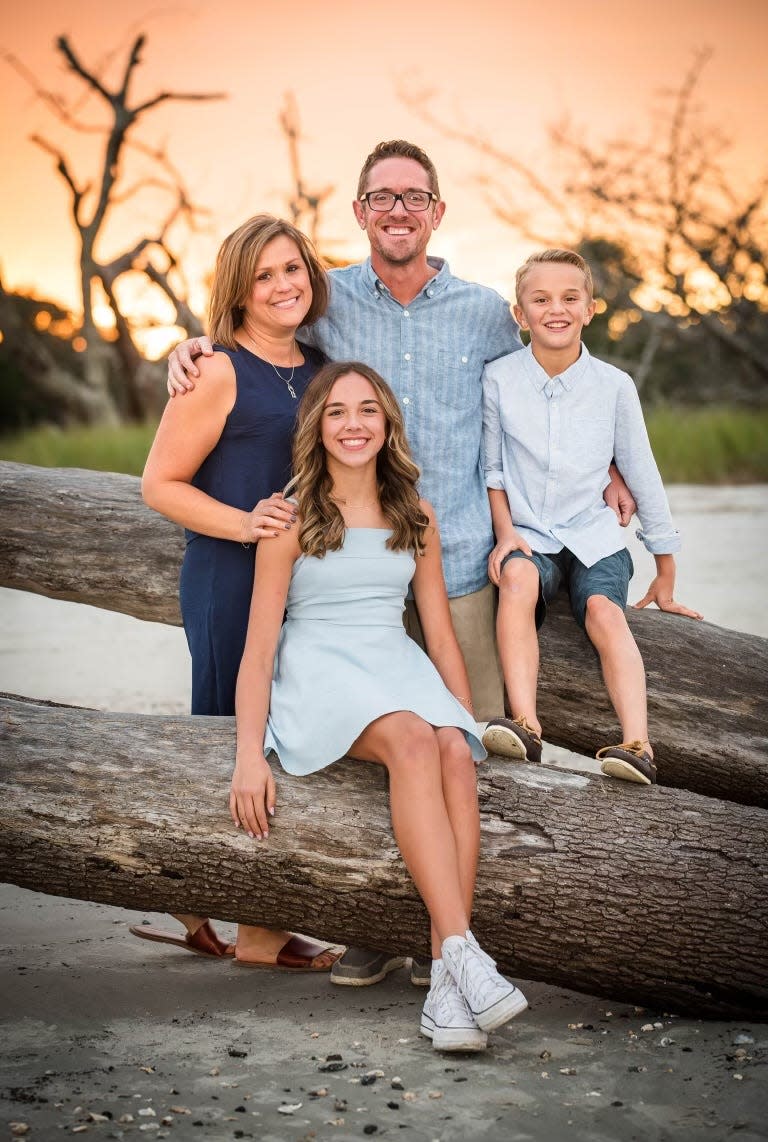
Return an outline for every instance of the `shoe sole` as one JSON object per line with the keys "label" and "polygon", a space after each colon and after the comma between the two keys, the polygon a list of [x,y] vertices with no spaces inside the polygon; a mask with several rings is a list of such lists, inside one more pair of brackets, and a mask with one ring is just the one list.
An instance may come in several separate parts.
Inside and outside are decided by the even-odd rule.
{"label": "shoe sole", "polygon": [[433,1049],[445,1052],[479,1052],[487,1049],[487,1037],[484,1033],[478,1034],[477,1029],[454,1029],[436,1028],[432,1020],[422,1017],[420,1028],[420,1033],[432,1041]]}
{"label": "shoe sole", "polygon": [[508,728],[500,726],[495,726],[486,730],[482,737],[482,743],[488,752],[502,757],[519,760],[527,760],[527,755],[525,747],[521,740]]}
{"label": "shoe sole", "polygon": [[503,1025],[527,1009],[528,1003],[524,995],[517,988],[512,993],[499,1001],[490,1008],[481,1013],[472,1012],[479,1027],[486,1032],[490,1032]]}
{"label": "shoe sole", "polygon": [[348,976],[334,973],[332,967],[330,977],[331,983],[338,986],[363,987],[374,985],[384,979],[387,974],[404,966],[406,957],[394,957],[386,962],[378,972],[368,976]]}
{"label": "shoe sole", "polygon": [[617,758],[607,758],[601,762],[601,772],[606,775],[623,780],[648,785],[654,784],[651,780],[632,765],[624,760]]}
{"label": "shoe sole", "polygon": [[415,960],[411,960],[410,981],[413,986],[422,987],[431,987],[431,960],[429,969],[422,975]]}

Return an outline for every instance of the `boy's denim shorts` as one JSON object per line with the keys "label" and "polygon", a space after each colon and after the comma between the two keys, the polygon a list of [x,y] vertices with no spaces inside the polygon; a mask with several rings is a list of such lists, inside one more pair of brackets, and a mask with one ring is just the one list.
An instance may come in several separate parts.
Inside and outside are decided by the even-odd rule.
{"label": "boy's denim shorts", "polygon": [[535,614],[536,629],[540,628],[546,616],[546,604],[552,600],[562,585],[568,590],[572,613],[580,626],[584,628],[587,599],[593,595],[604,595],[624,611],[627,603],[629,583],[635,569],[628,549],[622,549],[598,561],[590,567],[583,565],[569,549],[564,548],[555,554],[534,552],[530,557],[518,549],[506,555],[501,564],[502,571],[507,562],[514,558],[522,558],[533,562],[539,573],[539,594]]}

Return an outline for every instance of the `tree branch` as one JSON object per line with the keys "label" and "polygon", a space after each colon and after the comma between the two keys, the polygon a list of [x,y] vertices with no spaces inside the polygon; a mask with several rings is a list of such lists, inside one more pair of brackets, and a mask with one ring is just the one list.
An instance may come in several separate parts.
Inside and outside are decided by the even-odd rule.
{"label": "tree branch", "polygon": [[113,96],[109,93],[96,76],[87,70],[80,62],[69,42],[68,37],[62,35],[56,39],[56,44],[59,50],[65,58],[71,70],[108,103],[113,106]]}

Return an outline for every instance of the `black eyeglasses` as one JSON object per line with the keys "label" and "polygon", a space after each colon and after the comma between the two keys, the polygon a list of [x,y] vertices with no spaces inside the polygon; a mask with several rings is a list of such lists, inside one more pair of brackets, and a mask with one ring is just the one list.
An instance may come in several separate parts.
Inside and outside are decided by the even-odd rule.
{"label": "black eyeglasses", "polygon": [[438,196],[431,192],[413,189],[399,194],[390,191],[382,190],[371,191],[363,194],[359,197],[359,202],[366,202],[370,209],[377,212],[386,212],[393,209],[397,201],[400,201],[406,210],[412,212],[421,212],[426,210],[432,202],[439,201]]}

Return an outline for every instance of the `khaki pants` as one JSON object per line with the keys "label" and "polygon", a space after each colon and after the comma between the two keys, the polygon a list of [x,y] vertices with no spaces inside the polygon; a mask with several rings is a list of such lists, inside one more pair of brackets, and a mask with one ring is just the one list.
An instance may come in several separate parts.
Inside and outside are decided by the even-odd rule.
{"label": "khaki pants", "polygon": [[[454,629],[467,665],[476,720],[484,721],[490,718],[504,716],[504,693],[502,673],[497,651],[495,634],[496,594],[493,586],[489,584],[479,591],[449,600]],[[404,621],[407,633],[424,649],[424,640],[414,600],[407,600]]]}

